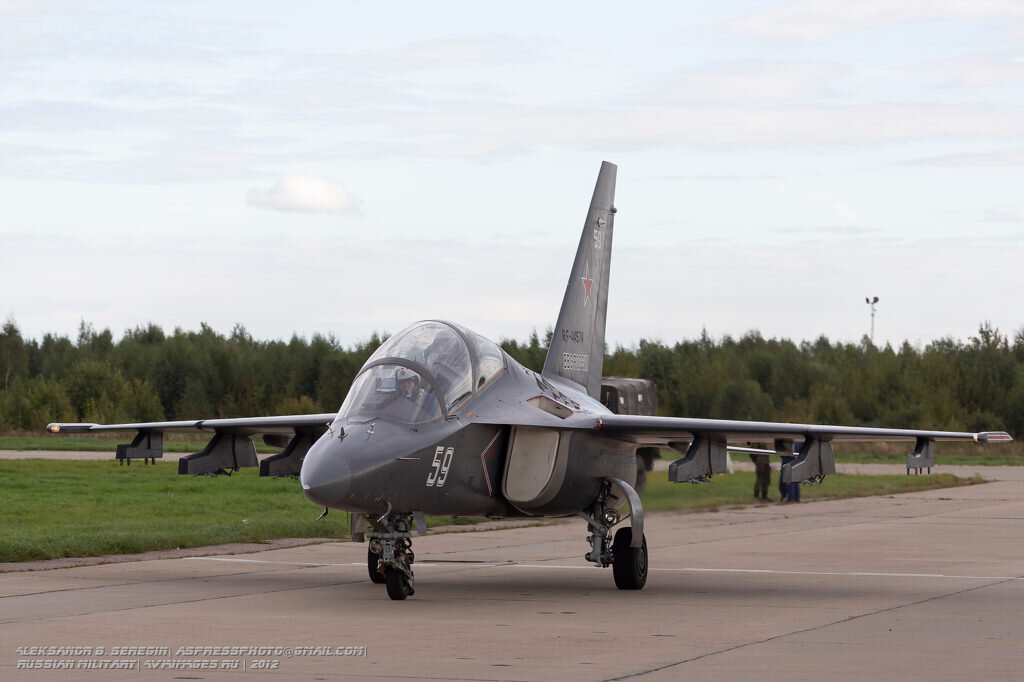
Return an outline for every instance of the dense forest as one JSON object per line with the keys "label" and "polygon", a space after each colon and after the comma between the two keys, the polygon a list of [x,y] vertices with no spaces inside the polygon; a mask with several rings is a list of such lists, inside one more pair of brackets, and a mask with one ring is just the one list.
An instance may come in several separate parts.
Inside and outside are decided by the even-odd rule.
{"label": "dense forest", "polygon": [[[664,415],[965,430],[1005,429],[1016,437],[1024,436],[1024,328],[1010,338],[985,324],[966,342],[943,338],[921,349],[905,343],[898,348],[874,346],[866,337],[858,344],[831,343],[827,338],[797,344],[787,339],[765,339],[755,332],[735,338],[712,339],[707,335],[669,345],[642,340],[636,348],[617,347],[605,357],[604,374],[652,379],[659,387],[659,412]],[[241,324],[227,337],[204,325],[197,331],[174,330],[171,335],[152,324],[126,331],[120,340],[83,322],[76,340],[48,334],[40,340],[23,338],[14,319],[8,319],[0,335],[0,432],[39,431],[50,421],[124,422],[336,411],[357,371],[382,340],[377,334],[347,349],[331,336],[270,341],[254,340]],[[548,342],[535,333],[525,342],[502,340],[502,347],[522,364],[540,371]]]}

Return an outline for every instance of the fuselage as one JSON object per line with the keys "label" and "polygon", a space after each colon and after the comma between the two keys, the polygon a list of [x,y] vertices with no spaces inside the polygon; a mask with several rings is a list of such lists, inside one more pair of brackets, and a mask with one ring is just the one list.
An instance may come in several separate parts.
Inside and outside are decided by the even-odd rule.
{"label": "fuselage", "polygon": [[606,478],[635,482],[635,445],[601,436],[592,428],[602,415],[611,413],[603,405],[570,382],[546,378],[520,365],[489,341],[459,326],[430,320],[410,327],[388,340],[364,365],[335,421],[306,454],[299,477],[308,499],[324,507],[377,515],[387,512],[501,517],[574,514],[592,504]]}

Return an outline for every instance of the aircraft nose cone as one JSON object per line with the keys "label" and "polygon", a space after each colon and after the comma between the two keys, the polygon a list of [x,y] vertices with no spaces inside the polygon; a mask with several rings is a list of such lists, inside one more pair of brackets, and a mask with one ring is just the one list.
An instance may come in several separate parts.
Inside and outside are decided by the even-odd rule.
{"label": "aircraft nose cone", "polygon": [[340,441],[328,433],[314,444],[306,454],[300,472],[300,481],[304,495],[318,505],[326,507],[338,506],[349,489],[352,475],[347,461],[340,451]]}

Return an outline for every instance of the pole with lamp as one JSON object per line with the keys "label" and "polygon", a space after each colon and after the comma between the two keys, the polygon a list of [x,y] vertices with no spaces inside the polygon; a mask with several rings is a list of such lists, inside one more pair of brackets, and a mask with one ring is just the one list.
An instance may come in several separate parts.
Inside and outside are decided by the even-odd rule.
{"label": "pole with lamp", "polygon": [[874,345],[874,333],[876,305],[879,301],[879,296],[875,296],[872,298],[865,297],[865,301],[870,307],[871,320],[870,337],[871,344]]}

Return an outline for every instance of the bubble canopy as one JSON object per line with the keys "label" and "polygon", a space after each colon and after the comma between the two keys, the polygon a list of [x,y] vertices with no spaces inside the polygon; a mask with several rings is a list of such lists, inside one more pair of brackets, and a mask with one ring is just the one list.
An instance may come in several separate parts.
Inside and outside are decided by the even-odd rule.
{"label": "bubble canopy", "polygon": [[430,320],[413,324],[388,339],[367,361],[353,383],[348,395],[338,414],[338,418],[347,420],[386,417],[409,423],[426,422],[451,414],[458,406],[500,374],[505,367],[504,357],[499,347],[487,339],[463,327],[444,321]]}

